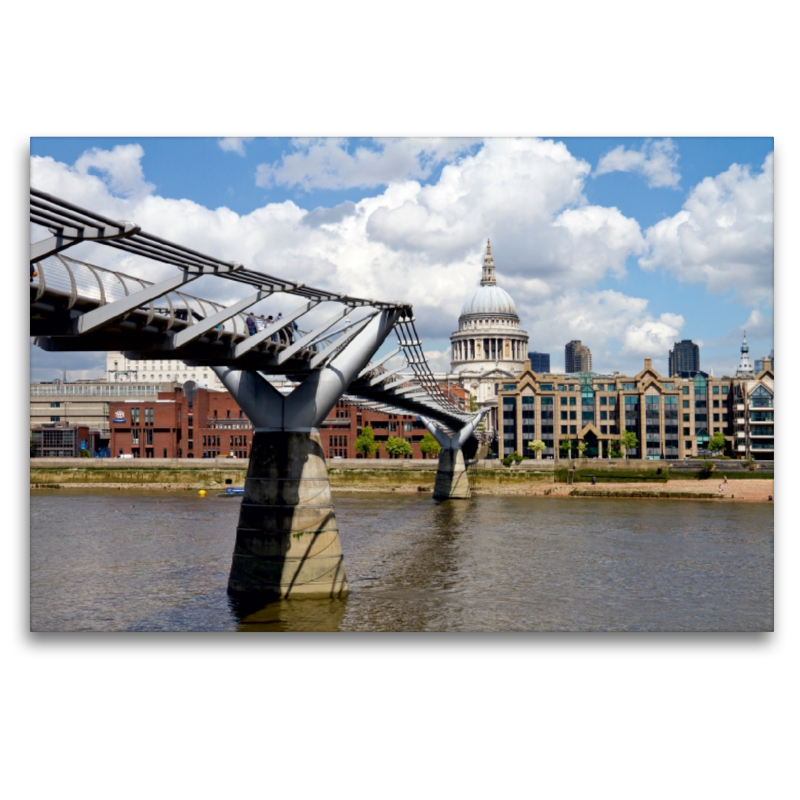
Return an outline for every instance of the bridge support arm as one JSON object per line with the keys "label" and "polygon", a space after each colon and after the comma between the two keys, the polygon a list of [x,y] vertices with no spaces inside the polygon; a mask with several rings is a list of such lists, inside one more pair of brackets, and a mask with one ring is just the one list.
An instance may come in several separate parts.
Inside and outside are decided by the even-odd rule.
{"label": "bridge support arm", "polygon": [[227,590],[235,597],[263,601],[283,598],[342,597],[348,592],[347,581],[325,459],[318,428],[350,384],[392,330],[397,311],[381,311],[325,366],[316,370],[286,397],[257,372],[212,367],[255,427]]}
{"label": "bridge support arm", "polygon": [[450,436],[443,431],[431,420],[421,415],[420,419],[439,444],[441,448],[433,496],[434,500],[459,499],[468,499],[471,495],[466,465],[462,448],[477,426],[488,409],[483,409],[465,426]]}

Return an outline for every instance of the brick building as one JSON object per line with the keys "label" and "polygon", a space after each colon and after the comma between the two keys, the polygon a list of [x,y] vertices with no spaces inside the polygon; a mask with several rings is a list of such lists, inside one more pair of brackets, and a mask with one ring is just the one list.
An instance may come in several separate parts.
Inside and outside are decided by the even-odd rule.
{"label": "brick building", "polygon": [[[207,458],[222,457],[249,458],[253,434],[252,424],[228,392],[217,392],[185,385],[148,400],[122,400],[109,403],[110,449],[112,456],[130,455],[136,458]],[[364,409],[340,401],[319,427],[325,458],[356,458],[355,443],[362,427],[373,427],[375,439],[379,444],[385,443],[389,436],[407,439],[411,443],[414,458],[423,458],[419,444],[427,429],[412,415],[386,413]],[[375,458],[389,458],[383,445]]]}
{"label": "brick building", "polygon": [[377,453],[373,458],[389,458],[384,444],[389,437],[406,439],[411,444],[413,453],[411,457],[417,459],[425,457],[420,450],[419,444],[426,432],[425,426],[415,415],[401,414],[390,414],[361,408],[340,400],[320,427],[320,433],[326,458],[362,458],[355,450],[355,442],[362,428],[369,427],[373,429],[375,441],[381,445]]}
{"label": "brick building", "polygon": [[172,392],[160,392],[156,399],[146,401],[138,400],[109,402],[110,449],[112,456],[127,455],[144,458],[208,458],[220,456],[243,458],[249,457],[252,435],[252,425],[228,392],[213,392],[189,385],[175,388]]}

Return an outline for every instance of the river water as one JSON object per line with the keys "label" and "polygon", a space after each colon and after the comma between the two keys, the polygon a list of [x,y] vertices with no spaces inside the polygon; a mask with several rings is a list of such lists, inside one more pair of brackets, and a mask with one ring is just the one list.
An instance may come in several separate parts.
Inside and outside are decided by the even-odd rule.
{"label": "river water", "polygon": [[771,504],[688,501],[490,497],[436,504],[428,496],[388,494],[335,495],[335,504],[350,591],[345,600],[277,602],[258,610],[238,608],[225,593],[240,501],[186,492],[54,490],[31,492],[31,629],[37,631],[767,631],[773,629],[773,508]]}

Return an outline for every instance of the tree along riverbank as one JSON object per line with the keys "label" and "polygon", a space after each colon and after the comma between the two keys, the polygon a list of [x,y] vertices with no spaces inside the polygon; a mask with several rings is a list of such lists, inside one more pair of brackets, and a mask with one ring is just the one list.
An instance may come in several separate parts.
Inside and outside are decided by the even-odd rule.
{"label": "tree along riverbank", "polygon": [[[483,461],[469,467],[470,482],[475,495],[568,496],[683,498],[765,501],[774,494],[772,462],[758,464],[754,470],[743,468],[742,462],[724,461],[659,462],[611,460],[549,461],[530,460],[516,467],[503,467],[499,462]],[[30,489],[79,488],[115,489],[218,490],[243,485],[247,468],[247,460],[180,460],[31,459]],[[333,460],[328,467],[333,492],[379,492],[428,493],[433,491],[437,461],[371,460]]]}

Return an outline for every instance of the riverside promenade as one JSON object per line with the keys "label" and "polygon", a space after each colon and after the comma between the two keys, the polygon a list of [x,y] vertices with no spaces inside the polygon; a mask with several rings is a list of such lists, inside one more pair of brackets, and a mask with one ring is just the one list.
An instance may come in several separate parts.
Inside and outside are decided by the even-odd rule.
{"label": "riverside promenade", "polygon": [[[750,470],[744,462],[731,460],[701,460],[665,461],[610,459],[538,460],[530,459],[508,468],[498,460],[482,460],[469,464],[469,474],[473,495],[494,495],[560,497],[629,497],[767,501],[774,496],[774,462],[759,462]],[[116,459],[30,458],[30,489],[105,489],[224,490],[227,486],[243,486],[248,464],[246,459]],[[370,459],[332,459],[327,465],[333,491],[366,492],[432,493],[435,482],[438,460]],[[715,468],[708,474],[709,464]]]}

